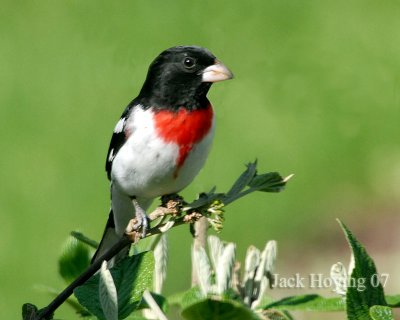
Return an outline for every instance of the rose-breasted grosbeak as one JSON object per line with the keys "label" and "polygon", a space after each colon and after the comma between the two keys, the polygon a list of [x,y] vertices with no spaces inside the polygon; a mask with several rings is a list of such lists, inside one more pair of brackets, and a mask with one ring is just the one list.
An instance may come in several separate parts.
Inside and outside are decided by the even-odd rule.
{"label": "rose-breasted grosbeak", "polygon": [[205,163],[214,136],[214,116],[213,109],[206,96],[213,82],[227,80],[233,77],[232,73],[205,48],[194,46],[177,46],[163,51],[151,64],[144,84],[138,96],[128,105],[114,129],[110,144],[106,161],[106,169],[111,185],[111,208],[108,221],[99,247],[92,261],[94,261],[121,238],[130,219],[135,215],[138,222],[137,229],[142,228],[144,235],[149,225],[145,211],[150,205],[154,198],[178,192],[184,188],[193,180]]}

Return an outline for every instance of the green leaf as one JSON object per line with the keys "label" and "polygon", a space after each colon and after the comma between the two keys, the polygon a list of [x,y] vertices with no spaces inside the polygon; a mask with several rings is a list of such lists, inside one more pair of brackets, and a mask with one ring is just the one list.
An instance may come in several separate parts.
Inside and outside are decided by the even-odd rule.
{"label": "green leaf", "polygon": [[233,301],[223,301],[215,300],[208,298],[192,305],[182,311],[182,315],[185,319],[192,320],[201,320],[205,319],[212,320],[223,320],[261,320],[252,310],[240,303]]}
{"label": "green leaf", "polygon": [[126,318],[126,319],[131,320],[147,320],[149,319],[143,316],[144,315],[133,313],[135,314],[133,314]]}
{"label": "green leaf", "polygon": [[38,314],[38,308],[34,305],[29,303],[25,303],[22,307],[22,314],[23,320],[34,320],[37,318]]}
{"label": "green leaf", "polygon": [[117,291],[110,271],[107,266],[107,262],[103,261],[100,271],[99,284],[99,293],[100,303],[102,307],[103,312],[108,320],[114,320],[118,319],[118,302]]}
{"label": "green leaf", "polygon": [[294,320],[294,319],[287,311],[283,310],[266,310],[264,314],[266,315],[268,319],[273,320]]}
{"label": "green leaf", "polygon": [[389,306],[393,308],[396,307],[400,307],[400,295],[386,295],[385,297],[388,305]]}
{"label": "green leaf", "polygon": [[355,266],[350,277],[346,297],[346,303],[347,315],[349,320],[370,320],[372,319],[369,312],[369,308],[375,305],[387,306],[382,285],[378,280],[378,274],[374,262],[365,249],[357,240],[346,226],[339,220],[338,221],[345,234],[354,256]]}
{"label": "green leaf", "polygon": [[258,191],[269,192],[281,192],[286,184],[286,180],[277,172],[270,172],[268,173],[263,174],[259,175],[256,175],[249,183],[249,187]]}
{"label": "green leaf", "polygon": [[325,298],[319,295],[313,294],[306,294],[308,295],[303,295],[287,297],[277,301],[268,303],[260,308],[265,310],[269,309],[290,310],[318,311],[320,312],[329,311],[344,311],[346,306],[344,298]]}
{"label": "green leaf", "polygon": [[210,192],[201,194],[198,199],[185,206],[183,210],[186,211],[193,209],[203,208],[208,205],[212,204],[214,201],[218,200],[225,205],[227,205],[235,201],[244,196],[256,191],[271,192],[278,192],[282,191],[287,182],[293,175],[283,178],[278,172],[273,172],[257,175],[257,161],[248,164],[246,169],[239,177],[227,193],[215,193],[215,187]]}
{"label": "green leaf", "polygon": [[235,182],[231,188],[226,194],[226,197],[231,197],[241,192],[252,180],[256,174],[257,162],[257,160],[253,162],[248,164],[247,163],[247,168],[239,177]]}
{"label": "green leaf", "polygon": [[90,263],[90,253],[88,247],[73,237],[69,236],[67,241],[63,248],[62,253],[60,257],[58,262],[59,268],[59,272],[62,278],[68,283],[69,283],[76,279],[80,274],[86,270]]}
{"label": "green leaf", "polygon": [[95,249],[97,249],[99,245],[100,244],[96,241],[89,238],[82,233],[77,231],[71,231],[70,235],[80,241]]}
{"label": "green leaf", "polygon": [[[182,294],[180,304],[182,308],[183,309],[184,309],[200,301],[204,300],[204,297],[199,287],[198,286],[194,286],[196,287],[193,287]],[[176,298],[175,301],[177,300]]]}
{"label": "green leaf", "polygon": [[[163,296],[159,294],[152,292],[150,292],[153,298],[164,313],[166,313],[168,310],[168,304],[167,299]],[[143,298],[140,302],[140,303],[137,308],[137,310],[139,310],[149,308],[148,304],[147,303]]]}
{"label": "green leaf", "polygon": [[207,205],[209,205],[215,201],[217,199],[219,199],[224,195],[220,193],[215,193],[215,188],[214,188],[207,193],[201,193],[197,199],[186,205],[185,206],[183,210],[186,211],[193,209],[197,209]]}
{"label": "green leaf", "polygon": [[[154,257],[152,252],[146,252],[131,256],[122,260],[110,270],[113,279],[117,290],[118,300],[118,319],[123,319],[130,315],[139,305],[142,297],[143,291],[151,288],[153,280],[154,262]],[[74,293],[80,303],[99,319],[105,319],[105,317],[99,299],[99,274],[96,274],[83,285],[75,289]]]}
{"label": "green leaf", "polygon": [[369,309],[370,315],[373,320],[394,320],[392,309],[390,307],[384,306],[374,305],[376,306],[373,306]]}
{"label": "green leaf", "polygon": [[[279,192],[283,190],[287,182],[293,175],[283,178],[278,172],[273,172],[257,175],[255,170],[256,162],[248,164],[248,168],[237,181],[228,193],[224,196],[220,198],[221,202],[227,205],[236,200],[251,193],[256,191],[269,192]],[[243,182],[246,182],[246,184],[243,188]],[[246,185],[249,187],[245,189]]]}
{"label": "green leaf", "polygon": [[186,290],[185,292],[179,292],[171,295],[167,297],[168,304],[171,306],[177,306],[181,307],[182,305],[182,300],[185,294],[186,294]]}

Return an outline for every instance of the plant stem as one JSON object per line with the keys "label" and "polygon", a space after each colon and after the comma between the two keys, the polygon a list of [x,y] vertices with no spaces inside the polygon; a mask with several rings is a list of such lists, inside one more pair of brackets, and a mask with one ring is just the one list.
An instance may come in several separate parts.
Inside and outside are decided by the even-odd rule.
{"label": "plant stem", "polygon": [[[40,310],[37,316],[34,320],[44,320],[51,319],[51,317],[57,308],[63,303],[72,295],[74,290],[78,287],[82,285],[96,273],[100,268],[103,261],[108,261],[117,254],[123,249],[134,242],[135,237],[132,237],[124,233],[124,236],[112,247],[107,251],[92,264],[88,268],[84,273],[83,273],[67,287],[46,307]],[[148,237],[158,234],[162,233],[162,228],[165,224],[149,229],[145,236]],[[179,217],[175,222],[174,227],[181,225],[185,223],[183,217]],[[154,217],[150,217],[149,219],[156,218],[160,215],[155,213]],[[164,214],[168,214],[168,212],[164,212]]]}
{"label": "plant stem", "polygon": [[[192,252],[201,247],[205,249],[206,245],[207,236],[208,224],[207,218],[204,216],[194,223],[194,231],[195,231],[193,243],[193,248]],[[196,264],[192,263],[192,287],[198,285],[199,283],[198,277],[195,265]]]}
{"label": "plant stem", "polygon": [[131,240],[126,236],[124,235],[121,239],[95,262],[83,273],[67,287],[46,307],[40,310],[39,314],[35,320],[50,319],[55,310],[63,303],[66,301],[73,292],[75,288],[82,285],[92,276],[99,270],[103,261],[105,260],[107,261],[113,257],[124,248],[130,244],[131,244]]}

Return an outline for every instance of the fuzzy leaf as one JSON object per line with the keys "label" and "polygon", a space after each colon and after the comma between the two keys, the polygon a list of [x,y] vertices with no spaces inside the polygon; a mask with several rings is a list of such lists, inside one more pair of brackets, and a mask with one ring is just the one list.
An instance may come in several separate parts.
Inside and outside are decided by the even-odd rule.
{"label": "fuzzy leaf", "polygon": [[211,293],[211,268],[209,260],[205,250],[203,247],[198,247],[200,248],[192,249],[193,255],[193,264],[197,273],[199,284],[203,297],[207,296],[207,294]]}
{"label": "fuzzy leaf", "polygon": [[222,254],[224,246],[222,242],[217,236],[211,235],[207,237],[208,243],[208,244],[210,255],[211,260],[214,270],[216,270],[218,265],[218,261]]}
{"label": "fuzzy leaf", "polygon": [[250,246],[247,250],[246,254],[244,276],[243,280],[244,286],[244,302],[249,305],[250,305],[253,300],[254,286],[255,284],[254,279],[257,268],[260,263],[260,250],[253,246]]}
{"label": "fuzzy leaf", "polygon": [[143,310],[143,314],[146,318],[151,319],[168,320],[165,314],[156,300],[155,300],[153,295],[147,290],[145,290],[143,294],[143,300],[148,304],[149,308],[150,309],[147,309]]}
{"label": "fuzzy leaf", "polygon": [[166,277],[167,270],[168,254],[168,243],[166,234],[162,234],[154,250],[155,265],[154,280],[154,292],[160,294],[162,290],[163,284]]}
{"label": "fuzzy leaf", "polygon": [[266,251],[266,272],[272,273],[274,271],[274,267],[277,255],[277,243],[275,240],[271,240],[269,241],[268,241],[264,250]]}
{"label": "fuzzy leaf", "polygon": [[251,304],[251,309],[256,309],[261,303],[263,301],[264,295],[268,286],[268,281],[266,277],[264,277],[259,281],[257,283],[257,288],[256,286],[257,291],[255,299]]}
{"label": "fuzzy leaf", "polygon": [[187,308],[182,311],[182,315],[185,319],[190,320],[216,319],[221,320],[261,320],[252,310],[241,304],[235,301],[220,301],[209,299],[204,300],[194,304]]}
{"label": "fuzzy leaf", "polygon": [[377,305],[371,307],[369,313],[370,311],[370,315],[373,320],[394,320],[393,313],[391,308],[386,306],[381,306]]}
{"label": "fuzzy leaf", "polygon": [[318,311],[322,312],[325,311],[344,311],[346,306],[344,298],[325,298],[319,295],[313,294],[306,294],[308,295],[303,295],[287,297],[282,299],[265,305],[260,308],[265,310],[269,309],[290,310]]}
{"label": "fuzzy leaf", "polygon": [[99,298],[102,309],[105,316],[107,320],[118,320],[118,302],[117,291],[111,274],[107,266],[107,262],[103,261],[100,271],[99,284]]}
{"label": "fuzzy leaf", "polygon": [[[275,240],[272,240],[268,241],[262,253],[261,254],[261,259],[260,264],[257,268],[257,271],[254,280],[257,284],[258,288],[264,276],[269,278],[269,276],[273,274],[272,273],[274,270],[274,265],[276,260],[277,250],[277,244]],[[257,290],[259,291],[259,287]],[[259,296],[259,294],[256,295]]]}
{"label": "fuzzy leaf", "polygon": [[382,284],[377,279],[377,271],[374,262],[368,254],[365,249],[357,240],[346,226],[339,220],[338,221],[345,234],[351,249],[354,255],[354,261],[355,263],[353,271],[349,280],[350,283],[347,289],[346,302],[347,315],[349,320],[372,320],[368,309],[375,305],[387,306],[385,299]]}
{"label": "fuzzy leaf", "polygon": [[333,265],[332,266],[330,272],[330,276],[333,281],[335,288],[332,290],[336,293],[342,296],[346,296],[347,287],[347,283],[348,277],[346,269],[342,263],[338,262]]}
{"label": "fuzzy leaf", "polygon": [[224,247],[222,255],[219,260],[217,265],[216,274],[217,294],[222,295],[226,291],[227,291],[230,285],[232,278],[233,267],[235,260],[235,255],[236,247],[234,243],[229,243]]}
{"label": "fuzzy leaf", "polygon": [[254,298],[257,302],[252,305],[258,305],[260,302],[268,284],[268,281],[263,281],[267,279],[270,281],[271,286],[274,279],[272,275],[277,254],[277,242],[273,240],[269,240],[261,254],[261,259],[254,278],[254,286],[253,290],[254,294]]}
{"label": "fuzzy leaf", "polygon": [[[137,308],[141,300],[144,290],[151,289],[153,281],[154,259],[152,252],[145,252],[137,255],[128,257],[122,260],[110,270],[112,276],[117,290],[118,301],[119,305],[118,315],[118,319],[124,319]],[[98,292],[99,288],[99,274],[96,274],[83,285],[75,289],[74,293],[80,303],[93,314],[100,319],[106,319],[100,304]]]}
{"label": "fuzzy leaf", "polygon": [[73,237],[69,236],[63,248],[62,253],[58,261],[59,271],[62,278],[68,283],[69,283],[76,279],[80,274],[86,270],[90,263],[90,253],[88,247],[84,244]]}

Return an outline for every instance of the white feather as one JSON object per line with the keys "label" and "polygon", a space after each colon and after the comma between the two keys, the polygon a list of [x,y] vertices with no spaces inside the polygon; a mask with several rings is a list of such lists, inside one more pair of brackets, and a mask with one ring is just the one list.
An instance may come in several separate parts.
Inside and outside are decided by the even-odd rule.
{"label": "white feather", "polygon": [[114,133],[120,133],[124,130],[124,126],[125,124],[126,118],[121,118],[117,123],[114,129]]}

